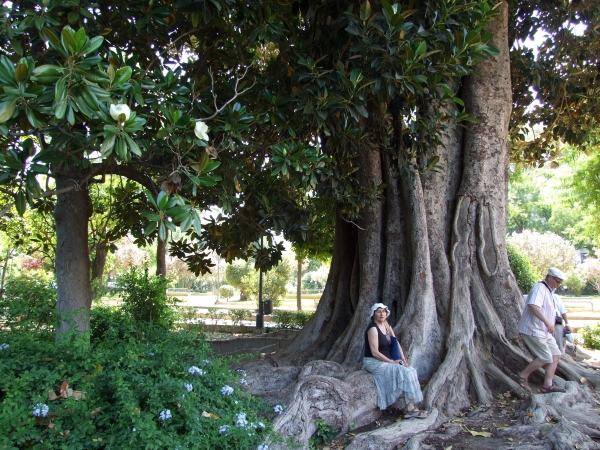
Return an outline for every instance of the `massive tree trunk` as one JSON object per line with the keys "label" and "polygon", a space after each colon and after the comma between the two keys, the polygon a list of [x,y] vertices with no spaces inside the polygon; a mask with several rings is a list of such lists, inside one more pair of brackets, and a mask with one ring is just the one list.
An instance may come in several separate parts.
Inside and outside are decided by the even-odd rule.
{"label": "massive tree trunk", "polygon": [[[316,312],[307,325],[291,344],[277,354],[279,366],[302,364],[315,359],[324,359],[338,363],[342,369],[330,370],[329,396],[344,398],[346,390],[337,386],[349,377],[339,375],[339,370],[351,371],[360,367],[370,306],[379,301],[391,307],[391,321],[411,364],[428,383],[424,391],[424,408],[453,414],[470,407],[472,403],[489,404],[496,393],[511,390],[523,398],[528,395],[510,376],[523,368],[530,359],[518,338],[517,327],[524,301],[509,266],[505,243],[509,157],[508,130],[512,101],[507,30],[507,6],[505,2],[490,27],[501,56],[478,64],[475,75],[462,80],[461,94],[469,114],[480,121],[463,131],[457,126],[445,136],[445,146],[438,148],[443,171],[421,174],[410,172],[393,179],[383,152],[368,146],[361,147],[359,157],[361,178],[365,184],[374,179],[387,182],[385,201],[370,206],[363,211],[358,225],[347,223],[338,213],[333,257],[328,282]],[[314,419],[324,417],[320,394],[324,381],[300,378],[297,385],[313,391],[312,396],[298,388],[289,410],[275,424],[275,429],[306,443],[302,437],[314,431]],[[600,377],[581,366],[561,364],[557,375],[576,382],[584,375],[596,385],[600,385]],[[400,428],[377,444],[356,444],[355,448],[394,448],[393,441],[402,443],[406,428]],[[331,416],[328,424],[344,432],[348,423]],[[437,415],[429,420],[431,428],[439,425],[441,420]],[[533,382],[541,382],[541,371],[531,378]],[[311,399],[315,402],[312,406],[296,404]],[[364,379],[356,392],[364,390]],[[327,370],[317,373],[322,378]]]}
{"label": "massive tree trunk", "polygon": [[[92,211],[91,202],[87,186],[79,185],[74,189],[58,195],[54,215],[56,222],[56,267],[57,289],[57,310],[60,322],[56,331],[57,339],[68,331],[74,329],[81,334],[89,330],[89,317],[91,305],[90,263],[88,241],[88,221]],[[69,187],[76,182],[73,177],[65,176],[59,176],[56,181],[58,190]]]}

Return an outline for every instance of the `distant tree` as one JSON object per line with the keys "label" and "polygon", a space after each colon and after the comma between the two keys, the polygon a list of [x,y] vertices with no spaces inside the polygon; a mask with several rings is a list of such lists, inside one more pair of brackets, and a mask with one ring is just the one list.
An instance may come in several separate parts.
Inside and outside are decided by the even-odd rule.
{"label": "distant tree", "polygon": [[246,281],[247,277],[255,271],[252,266],[252,261],[235,260],[230,264],[227,265],[225,272],[225,280],[227,283],[240,291],[240,301],[244,301],[248,300],[249,291],[249,287]]}
{"label": "distant tree", "polygon": [[[290,263],[284,259],[276,266],[270,270],[263,273],[263,300],[273,300],[275,306],[280,306],[287,292],[287,284],[291,279],[292,271]],[[254,300],[258,301],[259,289],[259,273],[256,269],[245,275],[242,279],[242,283],[246,288],[248,293]]]}

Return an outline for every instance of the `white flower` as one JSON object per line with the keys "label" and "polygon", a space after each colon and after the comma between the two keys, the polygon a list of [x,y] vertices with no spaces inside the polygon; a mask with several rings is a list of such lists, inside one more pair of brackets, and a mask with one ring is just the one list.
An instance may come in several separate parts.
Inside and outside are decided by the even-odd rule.
{"label": "white flower", "polygon": [[264,444],[266,445],[259,445],[257,449],[258,450],[269,450],[269,449],[268,445]]}
{"label": "white flower", "polygon": [[138,432],[137,431],[135,427],[133,428],[132,429],[133,434],[134,433]]}
{"label": "white flower", "polygon": [[195,125],[194,132],[197,137],[202,140],[207,141],[209,140],[209,137],[207,133],[209,129],[209,128],[205,123],[201,121],[197,121]]}
{"label": "white flower", "polygon": [[258,423],[258,427],[263,428],[265,428],[265,424],[264,423],[259,421]]}
{"label": "white flower", "polygon": [[239,380],[240,384],[243,385],[247,385],[247,381],[243,378]]}
{"label": "white flower", "polygon": [[277,414],[281,414],[283,412],[284,408],[280,405],[276,405],[274,408],[274,412]]}
{"label": "white flower", "polygon": [[227,385],[225,385],[221,390],[222,394],[225,395],[229,395],[233,394],[234,390],[233,388]]}
{"label": "white flower", "polygon": [[192,375],[197,374],[201,376],[204,375],[204,371],[196,366],[193,366],[188,369],[188,373]]}
{"label": "white flower", "polygon": [[9,344],[3,343],[4,344],[0,344],[0,350],[4,350],[9,348],[10,347]]}
{"label": "white flower", "polygon": [[153,352],[150,352],[146,354],[150,357],[154,357],[155,356]]}
{"label": "white flower", "polygon": [[203,362],[205,364],[209,364],[210,362],[210,360],[206,359],[204,359]]}
{"label": "white flower", "polygon": [[191,392],[193,389],[193,385],[189,383],[184,383],[184,388],[189,392]]}
{"label": "white flower", "polygon": [[131,112],[129,107],[125,104],[120,104],[114,105],[114,104],[110,106],[110,114],[113,119],[117,121],[119,121],[119,116],[124,113],[125,118],[123,122],[128,120],[130,116]]}
{"label": "white flower", "polygon": [[222,425],[219,429],[219,434],[221,434],[227,431],[230,427],[229,425]]}
{"label": "white flower", "polygon": [[159,419],[164,423],[167,419],[168,420],[172,418],[172,415],[169,409],[168,409],[161,411],[159,415]]}
{"label": "white flower", "polygon": [[242,428],[246,428],[248,423],[246,419],[246,414],[242,412],[237,414],[236,426]]}
{"label": "white flower", "polygon": [[237,372],[241,374],[243,377],[247,376],[247,373],[242,369],[237,369]]}
{"label": "white flower", "polygon": [[34,406],[34,408],[32,414],[36,417],[46,417],[49,411],[49,407],[45,404],[39,403]]}

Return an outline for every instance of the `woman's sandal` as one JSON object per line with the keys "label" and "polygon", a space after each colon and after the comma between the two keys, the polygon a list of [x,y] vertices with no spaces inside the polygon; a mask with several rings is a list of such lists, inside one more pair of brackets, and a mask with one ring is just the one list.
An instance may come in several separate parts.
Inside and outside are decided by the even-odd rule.
{"label": "woman's sandal", "polygon": [[542,387],[540,391],[542,393],[565,393],[566,391],[565,389],[552,385],[548,387]]}
{"label": "woman's sandal", "polygon": [[414,410],[408,411],[404,414],[404,419],[408,419],[415,418],[422,419],[427,418],[429,413],[427,411],[423,411],[416,409],[412,409]]}

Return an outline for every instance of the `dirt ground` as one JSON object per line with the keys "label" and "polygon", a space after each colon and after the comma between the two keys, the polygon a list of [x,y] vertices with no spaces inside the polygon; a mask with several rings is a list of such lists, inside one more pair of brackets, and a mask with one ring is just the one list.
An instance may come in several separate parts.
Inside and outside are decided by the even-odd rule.
{"label": "dirt ground", "polygon": [[[437,450],[466,450],[470,449],[485,450],[494,450],[499,449],[510,450],[523,445],[539,443],[545,438],[540,434],[515,437],[510,435],[508,428],[518,423],[520,416],[527,405],[528,400],[522,400],[507,392],[498,396],[492,405],[475,407],[456,417],[448,417],[446,422],[437,430],[430,432],[430,437],[426,437],[422,442]],[[377,421],[361,428],[354,429],[326,444],[312,447],[324,450],[342,450],[348,445],[354,435],[393,424],[394,422],[403,420],[401,411],[393,410],[386,410],[385,414]],[[587,350],[579,347],[573,355],[575,359],[600,368],[600,350]],[[532,392],[539,393],[539,386],[532,385]],[[402,442],[397,445],[396,449],[402,449],[406,443]],[[547,419],[549,426],[555,423],[551,418]],[[600,422],[597,428],[600,430]]]}

